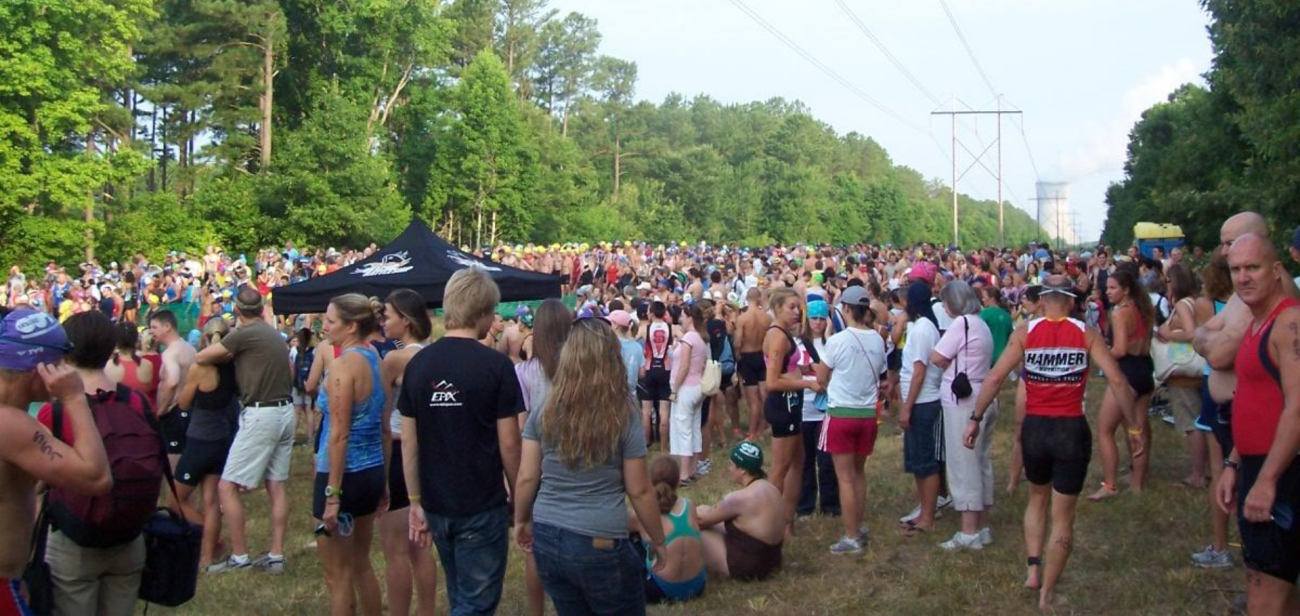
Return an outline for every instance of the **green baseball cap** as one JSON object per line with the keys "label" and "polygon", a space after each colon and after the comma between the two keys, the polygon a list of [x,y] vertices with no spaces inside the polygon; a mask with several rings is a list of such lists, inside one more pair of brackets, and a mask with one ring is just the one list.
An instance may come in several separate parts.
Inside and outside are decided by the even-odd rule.
{"label": "green baseball cap", "polygon": [[750,441],[741,441],[732,448],[729,455],[730,460],[739,468],[748,472],[752,475],[758,475],[762,473],[762,469],[764,456],[761,448],[757,443]]}

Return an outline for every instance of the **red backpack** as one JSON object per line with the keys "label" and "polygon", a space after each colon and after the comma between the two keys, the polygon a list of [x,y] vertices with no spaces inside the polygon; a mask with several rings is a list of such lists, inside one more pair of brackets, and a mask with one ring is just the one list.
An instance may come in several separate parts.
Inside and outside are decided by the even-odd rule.
{"label": "red backpack", "polygon": [[[163,439],[147,400],[142,393],[119,384],[114,392],[87,396],[90,408],[104,446],[114,483],[110,493],[99,496],[88,496],[52,487],[48,494],[49,514],[54,527],[80,546],[92,548],[105,548],[127,544],[139,536],[157,509],[166,460]],[[63,408],[57,401],[53,403],[52,430],[57,437],[63,434]]]}

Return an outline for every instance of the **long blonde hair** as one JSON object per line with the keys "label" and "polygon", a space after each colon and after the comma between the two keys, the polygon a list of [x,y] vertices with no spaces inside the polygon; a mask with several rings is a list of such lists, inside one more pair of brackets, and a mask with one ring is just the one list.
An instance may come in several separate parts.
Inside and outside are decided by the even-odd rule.
{"label": "long blonde hair", "polygon": [[588,318],[575,323],[560,355],[558,369],[540,421],[542,441],[556,448],[561,458],[570,469],[589,468],[604,463],[617,453],[616,448],[629,424],[633,407],[619,342],[609,324],[600,319]]}

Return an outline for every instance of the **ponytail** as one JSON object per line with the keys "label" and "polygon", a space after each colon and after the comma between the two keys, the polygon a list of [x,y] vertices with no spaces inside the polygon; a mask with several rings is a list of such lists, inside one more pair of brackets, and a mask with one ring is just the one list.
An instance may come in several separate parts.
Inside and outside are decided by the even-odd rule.
{"label": "ponytail", "polygon": [[654,488],[657,504],[661,514],[668,514],[676,503],[678,498],[677,491],[679,483],[680,466],[672,456],[661,456],[651,464],[650,477]]}

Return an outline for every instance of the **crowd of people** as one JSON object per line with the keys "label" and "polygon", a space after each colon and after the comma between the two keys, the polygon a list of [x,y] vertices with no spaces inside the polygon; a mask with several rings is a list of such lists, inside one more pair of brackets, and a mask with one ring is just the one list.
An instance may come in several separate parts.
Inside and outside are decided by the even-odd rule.
{"label": "crowd of people", "polygon": [[[860,554],[868,543],[866,469],[884,422],[892,416],[903,433],[903,469],[915,479],[916,508],[899,519],[898,533],[925,542],[945,508],[961,516],[957,533],[932,541],[943,551],[981,550],[994,540],[989,514],[998,494],[990,448],[995,424],[1015,426],[1008,492],[1027,479],[1025,587],[1038,590],[1038,607],[1049,608],[1071,552],[1077,499],[1086,490],[1095,432],[1103,477],[1089,501],[1139,497],[1150,482],[1152,397],[1163,399],[1187,445],[1186,486],[1207,491],[1210,545],[1190,558],[1197,567],[1230,568],[1229,519],[1237,516],[1252,615],[1300,612],[1300,529],[1292,525],[1300,494],[1300,297],[1263,218],[1247,211],[1223,222],[1219,248],[1143,255],[1136,250],[1055,251],[1046,246],[963,251],[952,245],[746,247],[626,242],[563,246],[505,245],[475,251],[476,256],[557,277],[575,305],[554,299],[499,317],[500,294],[488,271],[472,266],[453,274],[442,297],[443,332],[437,339],[425,297],[403,288],[382,299],[340,294],[321,315],[274,315],[275,288],[354,264],[377,251],[266,249],[251,260],[210,248],[201,257],[172,252],[157,266],[140,254],[125,266],[84,263],[76,276],[52,263],[38,279],[11,268],[0,340],[1,536],[6,590],[0,593],[0,614],[26,613],[23,576],[36,526],[38,483],[54,494],[110,500],[153,480],[151,456],[175,469],[178,490],[161,498],[203,530],[200,564],[209,575],[286,571],[286,528],[300,509],[286,490],[295,443],[313,447],[314,482],[310,506],[332,614],[434,613],[440,574],[453,614],[493,614],[501,598],[511,538],[524,555],[528,610],[540,615],[548,598],[559,614],[644,614],[648,602],[690,600],[704,593],[709,579],[761,580],[779,574],[788,544],[810,540],[797,521],[814,513],[840,517],[843,533],[827,545],[831,554]],[[55,613],[129,614],[144,565],[144,539],[126,527],[114,541],[85,541],[78,529],[107,523],[62,512],[48,533]],[[724,450],[734,491],[710,505],[690,498],[689,486],[713,471],[712,452]],[[258,558],[247,537],[244,498],[264,486],[270,502],[270,534]],[[132,425],[105,423],[113,413],[157,426],[155,440],[118,438]],[[1098,410],[1085,415],[1087,382],[1100,374],[1107,384]],[[385,561],[383,585],[368,558],[377,532]],[[182,327],[176,306],[199,308],[194,328]],[[1014,409],[999,408],[999,393],[1014,380]],[[1121,428],[1129,460],[1123,464],[1115,434]],[[1300,229],[1290,255],[1300,260]]]}

